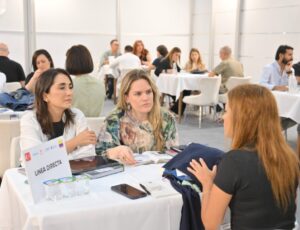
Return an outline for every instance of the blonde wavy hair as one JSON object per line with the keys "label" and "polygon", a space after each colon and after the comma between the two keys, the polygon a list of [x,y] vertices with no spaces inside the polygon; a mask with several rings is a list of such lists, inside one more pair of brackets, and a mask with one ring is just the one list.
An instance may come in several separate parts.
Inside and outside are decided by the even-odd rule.
{"label": "blonde wavy hair", "polygon": [[228,101],[232,114],[232,141],[231,145],[232,149],[246,149],[250,146],[254,147],[265,170],[267,177],[271,184],[272,190],[278,206],[286,210],[290,202],[291,193],[296,198],[295,190],[299,179],[299,161],[297,156],[289,146],[283,137],[280,122],[277,106],[275,99],[271,92],[266,88],[262,86],[249,84],[236,87],[228,92]]}
{"label": "blonde wavy hair", "polygon": [[121,84],[120,93],[119,99],[117,104],[117,108],[123,110],[128,110],[128,106],[126,102],[126,96],[130,92],[132,83],[138,80],[144,79],[143,80],[147,81],[151,88],[153,93],[153,106],[150,112],[149,111],[148,119],[152,126],[153,127],[154,137],[156,141],[156,148],[159,152],[160,151],[162,150],[165,144],[162,134],[162,122],[161,109],[159,99],[159,93],[158,89],[155,84],[150,78],[149,74],[145,71],[140,69],[134,69],[127,73],[123,79]]}

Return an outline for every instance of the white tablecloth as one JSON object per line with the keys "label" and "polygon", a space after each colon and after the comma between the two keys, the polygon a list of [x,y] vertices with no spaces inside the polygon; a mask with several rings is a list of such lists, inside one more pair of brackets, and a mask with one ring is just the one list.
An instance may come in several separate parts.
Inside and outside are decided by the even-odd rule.
{"label": "white tablecloth", "polygon": [[199,90],[199,84],[201,78],[208,78],[208,74],[192,74],[188,73],[168,74],[163,73],[161,74],[160,74],[156,81],[157,86],[160,92],[172,95],[175,95],[177,100],[179,98],[180,94],[183,90]]}
{"label": "white tablecloth", "polygon": [[279,115],[282,117],[289,118],[293,120],[298,123],[300,123],[300,94],[292,94],[287,92],[273,91],[272,92],[276,99],[279,112]]}
{"label": "white tablecloth", "polygon": [[150,196],[135,200],[131,200],[116,193],[111,191],[110,186],[122,183],[127,183],[138,188],[137,183],[148,180],[154,181],[161,180],[161,165],[146,165],[142,166],[126,168],[125,172],[120,173],[91,181],[91,194],[72,198],[67,198],[56,202],[48,201],[33,205],[31,196],[28,185],[24,183],[26,177],[18,173],[16,169],[7,170],[4,176],[0,191],[0,230],[13,229],[31,230],[35,229],[44,230],[59,230],[63,229],[78,230],[100,229],[109,230],[134,230],[138,229],[149,230],[178,230],[181,216],[182,199],[180,194],[156,199]]}
{"label": "white tablecloth", "polygon": [[0,118],[1,120],[5,120],[20,119],[21,117],[25,112],[26,111],[14,111],[10,109],[4,108],[0,108]]}

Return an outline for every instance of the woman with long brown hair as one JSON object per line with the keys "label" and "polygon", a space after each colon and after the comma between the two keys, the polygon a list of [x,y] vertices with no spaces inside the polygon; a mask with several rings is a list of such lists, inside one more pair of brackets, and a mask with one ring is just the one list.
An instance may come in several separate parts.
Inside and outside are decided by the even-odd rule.
{"label": "woman with long brown hair", "polygon": [[255,85],[241,85],[228,92],[228,101],[224,118],[224,135],[232,139],[231,149],[224,157],[218,166],[218,171],[215,166],[212,170],[208,169],[204,161],[200,158],[200,163],[194,160],[190,165],[189,171],[194,174],[203,185],[201,217],[206,230],[216,229],[223,219],[228,204],[231,210],[231,229],[294,229],[296,202],[296,190],[299,178],[299,162],[296,155],[286,142],[282,134],[276,102],[271,92],[266,87]]}
{"label": "woman with long brown hair", "polygon": [[96,150],[97,154],[105,154],[110,158],[119,160],[126,164],[135,164],[132,153],[142,152],[151,150],[158,151],[162,151],[173,146],[178,145],[178,136],[174,118],[171,114],[160,107],[158,90],[155,84],[150,78],[149,74],[145,70],[135,69],[126,74],[121,83],[120,96],[116,109],[106,118],[105,123],[100,132],[98,143]]}
{"label": "woman with long brown hair", "polygon": [[73,83],[71,77],[65,70],[56,68],[58,69],[50,69],[42,73],[37,80],[35,87],[35,107],[33,111],[26,112],[22,117],[20,123],[21,132],[20,139],[20,146],[22,151],[26,149],[31,148],[42,143],[60,136],[64,137],[69,159],[80,158],[86,156],[95,155],[95,150],[96,136],[94,132],[87,129],[87,120],[81,111],[71,107],[73,94]]}
{"label": "woman with long brown hair", "polygon": [[145,48],[142,40],[136,40],[133,45],[133,54],[134,54],[139,57],[140,61],[141,59],[141,64],[147,66],[151,66],[151,57],[149,51],[146,49]]}

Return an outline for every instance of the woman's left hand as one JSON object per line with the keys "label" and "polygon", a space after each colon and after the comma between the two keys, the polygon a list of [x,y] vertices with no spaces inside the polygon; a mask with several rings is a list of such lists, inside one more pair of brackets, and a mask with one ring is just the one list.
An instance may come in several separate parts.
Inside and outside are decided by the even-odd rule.
{"label": "woman's left hand", "polygon": [[191,172],[199,181],[202,185],[204,191],[204,188],[209,188],[212,186],[214,178],[215,178],[216,174],[216,169],[217,169],[216,165],[214,165],[212,170],[209,169],[206,164],[202,158],[200,158],[200,163],[195,160],[192,160],[190,163],[190,167],[187,168],[189,172]]}

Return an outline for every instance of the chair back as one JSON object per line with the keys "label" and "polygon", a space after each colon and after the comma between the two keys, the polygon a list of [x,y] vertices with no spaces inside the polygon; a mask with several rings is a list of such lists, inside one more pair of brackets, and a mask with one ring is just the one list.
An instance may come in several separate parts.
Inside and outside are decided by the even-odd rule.
{"label": "chair back", "polygon": [[0,93],[4,91],[5,91],[6,79],[6,75],[4,73],[0,72]]}
{"label": "chair back", "polygon": [[5,84],[5,88],[4,86],[6,92],[11,92],[15,91],[20,88],[22,87],[20,83],[18,82],[9,82]]}
{"label": "chair back", "polygon": [[89,129],[90,129],[96,133],[96,135],[98,135],[100,130],[101,125],[104,123],[105,117],[87,117],[87,121]]}
{"label": "chair back", "polygon": [[233,76],[229,78],[226,84],[227,89],[230,90],[239,85],[248,84],[250,83],[252,78],[251,76],[245,77],[235,77]]}
{"label": "chair back", "polygon": [[218,103],[218,96],[221,83],[221,77],[208,77],[210,78],[204,77],[206,78],[202,78],[200,82],[200,89],[201,93],[199,99],[199,103],[196,104],[200,105],[204,105],[202,106],[209,105],[214,105]]}
{"label": "chair back", "polygon": [[10,168],[10,152],[11,142],[13,138],[19,136],[20,134],[20,120],[0,120],[0,160],[0,177],[2,177],[5,171],[6,170]]}
{"label": "chair back", "polygon": [[21,151],[20,144],[20,136],[16,136],[18,137],[13,137],[11,141],[10,150],[10,167],[13,168],[18,167],[20,164]]}

